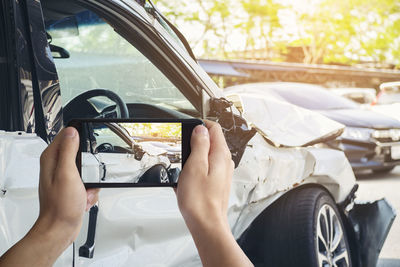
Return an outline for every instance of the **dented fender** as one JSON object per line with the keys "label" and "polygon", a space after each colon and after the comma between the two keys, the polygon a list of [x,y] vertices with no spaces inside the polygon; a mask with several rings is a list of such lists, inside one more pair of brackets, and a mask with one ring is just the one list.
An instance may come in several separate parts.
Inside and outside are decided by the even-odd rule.
{"label": "dented fender", "polygon": [[234,171],[229,209],[229,217],[235,238],[239,238],[242,233],[246,230],[254,219],[266,208],[282,195],[288,192],[298,186],[306,184],[317,184],[327,189],[333,197],[336,203],[344,201],[351,191],[355,184],[355,178],[350,165],[343,152],[335,150],[310,147],[290,148],[279,148],[267,143],[263,137],[257,132],[254,137],[248,142],[242,158],[238,166]]}

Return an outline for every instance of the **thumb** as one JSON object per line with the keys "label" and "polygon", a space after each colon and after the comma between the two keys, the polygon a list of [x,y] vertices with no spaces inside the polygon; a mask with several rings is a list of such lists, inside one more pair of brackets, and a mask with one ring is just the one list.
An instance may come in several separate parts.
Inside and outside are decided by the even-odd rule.
{"label": "thumb", "polygon": [[76,159],[77,153],[79,149],[79,137],[78,133],[76,129],[72,127],[67,127],[62,131],[62,135],[60,139],[58,159],[57,168],[58,171],[71,171],[71,168],[76,168]]}
{"label": "thumb", "polygon": [[208,167],[208,156],[210,148],[210,142],[208,130],[207,128],[201,125],[197,125],[194,129],[192,133],[190,144],[191,148],[191,151],[188,159],[186,164],[192,165],[192,167],[197,167],[204,168],[204,164]]}

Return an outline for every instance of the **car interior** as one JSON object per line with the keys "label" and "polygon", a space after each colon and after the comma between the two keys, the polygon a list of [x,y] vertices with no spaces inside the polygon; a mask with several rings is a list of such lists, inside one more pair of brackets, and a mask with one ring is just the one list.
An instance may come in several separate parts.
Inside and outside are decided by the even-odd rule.
{"label": "car interior", "polygon": [[41,0],[47,37],[57,70],[59,79],[63,106],[63,119],[65,125],[73,118],[184,118],[199,117],[199,113],[174,84],[151,62],[130,43],[119,35],[114,28],[94,12],[73,1]]}

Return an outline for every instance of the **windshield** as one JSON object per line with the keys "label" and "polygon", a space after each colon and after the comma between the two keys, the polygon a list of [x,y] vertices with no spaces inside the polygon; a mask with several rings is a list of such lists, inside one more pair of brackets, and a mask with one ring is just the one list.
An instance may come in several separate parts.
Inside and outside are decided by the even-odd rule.
{"label": "windshield", "polygon": [[342,97],[336,95],[323,89],[308,87],[304,86],[298,87],[294,86],[292,87],[288,86],[280,88],[271,88],[270,90],[284,99],[290,103],[294,104],[307,109],[316,110],[322,110],[345,109],[354,109],[358,107],[358,105],[352,101]]}

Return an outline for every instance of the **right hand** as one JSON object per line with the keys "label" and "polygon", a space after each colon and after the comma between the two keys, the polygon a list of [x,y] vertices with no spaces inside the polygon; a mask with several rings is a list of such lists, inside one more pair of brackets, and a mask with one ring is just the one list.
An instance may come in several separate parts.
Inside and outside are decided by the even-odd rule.
{"label": "right hand", "polygon": [[191,233],[199,253],[203,266],[209,267],[226,266],[235,267],[252,266],[252,264],[237,243],[230,229],[228,222],[227,213],[230,190],[234,166],[230,153],[220,126],[217,122],[206,121],[207,128],[203,126],[196,126],[192,134],[191,141],[191,153],[185,164],[178,181],[178,186],[176,190],[178,205],[185,221]]}
{"label": "right hand", "polygon": [[194,128],[191,139],[191,153],[187,160],[178,180],[177,194],[178,204],[181,212],[190,230],[199,226],[206,227],[215,227],[216,223],[228,228],[227,213],[231,182],[233,173],[234,165],[220,125],[211,121],[206,121],[206,127],[199,125]]}

